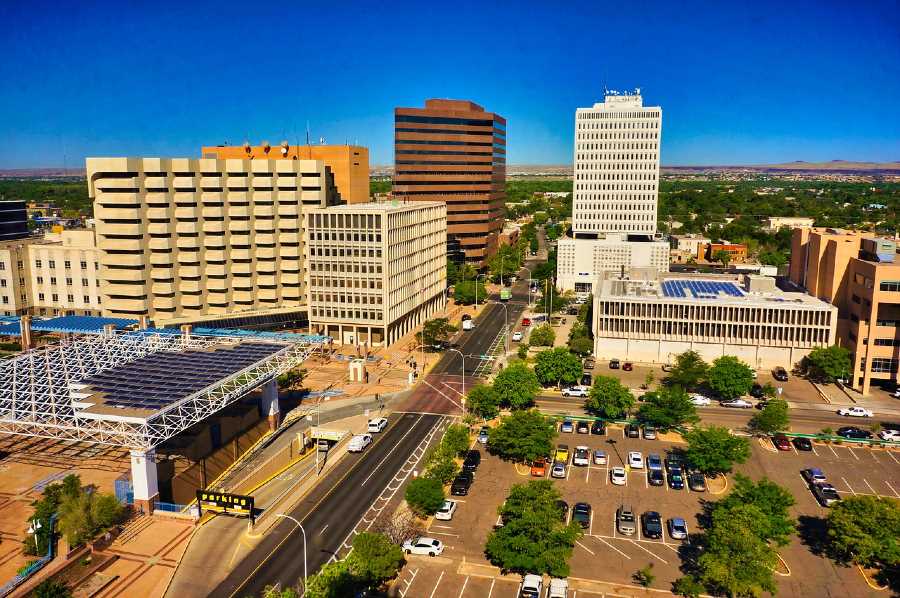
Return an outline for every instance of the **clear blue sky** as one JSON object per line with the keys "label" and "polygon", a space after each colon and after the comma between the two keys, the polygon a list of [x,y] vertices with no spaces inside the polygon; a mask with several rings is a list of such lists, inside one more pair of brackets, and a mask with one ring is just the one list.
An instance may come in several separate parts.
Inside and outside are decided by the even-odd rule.
{"label": "clear blue sky", "polygon": [[428,97],[468,98],[508,118],[509,164],[571,164],[574,109],[601,100],[604,84],[613,89],[643,88],[645,103],[664,107],[663,156],[664,164],[750,164],[798,160],[900,160],[900,5],[897,1],[845,3],[823,0],[807,2],[675,2],[383,2],[270,2],[190,1],[172,9],[164,2],[38,1],[1,3],[0,14],[0,168],[55,166],[83,167],[84,156],[198,156],[201,144],[304,138],[308,120],[315,140],[323,135],[329,143],[357,142],[371,148],[371,164],[392,164],[393,107],[418,106]]}

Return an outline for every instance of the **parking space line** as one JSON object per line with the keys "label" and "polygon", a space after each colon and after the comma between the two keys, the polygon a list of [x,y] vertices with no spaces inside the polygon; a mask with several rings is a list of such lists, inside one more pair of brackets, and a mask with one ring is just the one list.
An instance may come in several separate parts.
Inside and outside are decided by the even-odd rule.
{"label": "parking space line", "polygon": [[576,544],[583,548],[593,556],[596,554],[579,541],[576,541]]}
{"label": "parking space line", "polygon": [[643,476],[645,484],[645,489],[649,489],[648,477],[645,473]]}
{"label": "parking space line", "polygon": [[849,447],[847,447],[853,457],[857,460],[859,460],[859,458],[854,450],[848,446]]}
{"label": "parking space line", "polygon": [[430,533],[437,535],[443,535],[453,537],[460,537],[458,536],[460,535],[446,532],[433,531]]}
{"label": "parking space line", "polygon": [[895,462],[896,463],[900,464],[900,460],[897,459],[893,454],[894,451],[889,449],[887,449],[886,452]]}
{"label": "parking space line", "polygon": [[897,498],[900,498],[900,492],[899,494],[895,488],[886,480],[884,482],[891,490]]}
{"label": "parking space line", "polygon": [[873,494],[878,495],[878,491],[877,493],[876,491],[867,480],[868,479],[863,478],[863,480],[866,485],[871,490]]}
{"label": "parking space line", "polygon": [[593,514],[593,513],[593,510],[589,518],[589,534],[592,535]]}
{"label": "parking space line", "polygon": [[442,579],[444,574],[444,571],[442,570],[436,583],[430,596],[430,598],[434,598],[434,597]]}
{"label": "parking space line", "polygon": [[674,545],[666,543],[664,543],[665,546],[670,549],[677,554],[679,554],[679,552],[678,548]]}
{"label": "parking space line", "polygon": [[815,448],[815,445],[813,444],[811,444],[811,448],[813,453],[818,457],[819,455]]}
{"label": "parking space line", "polygon": [[840,459],[840,458],[835,450],[831,444],[827,445],[833,454],[835,458]]}
{"label": "parking space line", "polygon": [[491,598],[492,593],[496,579],[492,577],[491,580],[491,585],[489,591],[488,598]]}
{"label": "parking space line", "polygon": [[585,469],[587,469],[585,483],[589,483],[589,479],[591,467],[589,466]]}
{"label": "parking space line", "polygon": [[593,536],[594,538],[603,543],[623,556],[631,561],[631,557],[629,555],[615,547],[612,543],[608,542],[599,536]]}
{"label": "parking space line", "polygon": [[875,461],[880,464],[881,463],[878,459],[875,453],[877,452],[875,451],[870,449],[866,451],[868,452],[866,453],[870,454]]}
{"label": "parking space line", "polygon": [[664,563],[664,564],[668,564],[668,562],[651,551],[642,546],[637,542],[633,540],[629,540],[632,544],[643,550],[652,556],[658,559]]}
{"label": "parking space line", "polygon": [[401,598],[405,598],[406,593],[409,589],[414,581],[415,578],[418,572],[418,569],[413,570],[409,580],[405,582],[406,586],[405,590],[401,590],[399,591]]}
{"label": "parking space line", "polygon": [[460,598],[464,595],[465,589],[469,580],[469,576],[466,576],[460,592],[459,594],[459,598]]}
{"label": "parking space line", "polygon": [[851,493],[855,495],[856,493],[853,489],[849,484],[845,478],[841,477],[841,479],[850,491]]}

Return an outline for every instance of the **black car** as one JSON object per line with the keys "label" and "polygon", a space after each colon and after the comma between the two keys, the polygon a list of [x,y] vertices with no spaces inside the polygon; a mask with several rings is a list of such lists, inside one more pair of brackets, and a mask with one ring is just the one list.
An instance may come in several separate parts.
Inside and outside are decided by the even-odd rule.
{"label": "black car", "polygon": [[706,491],[706,483],[704,474],[698,471],[694,471],[688,475],[688,482],[690,490],[697,492],[702,492]]}
{"label": "black car", "polygon": [[576,432],[580,434],[588,434],[590,429],[589,423],[585,421],[578,421],[576,425]]}
{"label": "black car", "polygon": [[812,451],[812,444],[809,438],[797,437],[792,439],[792,443],[798,451]]}
{"label": "black car", "polygon": [[625,430],[627,438],[640,438],[640,427],[636,424],[628,424]]}
{"label": "black car", "polygon": [[481,455],[479,450],[469,450],[467,453],[462,466],[462,471],[473,473],[477,470],[481,460]]}
{"label": "black car", "polygon": [[619,369],[620,367],[620,363],[619,359],[611,359],[609,363],[609,368],[612,369]]}
{"label": "black car", "polygon": [[569,506],[565,501],[561,500],[556,500],[556,506],[559,511],[560,515],[561,521],[566,522],[568,517]]}
{"label": "black car", "polygon": [[572,512],[572,520],[579,523],[579,524],[583,529],[587,529],[590,525],[591,511],[591,507],[588,503],[579,502],[574,505]]}
{"label": "black car", "polygon": [[661,518],[658,512],[652,511],[648,511],[641,515],[642,532],[645,538],[658,539],[662,537],[663,530]]}
{"label": "black car", "polygon": [[672,468],[668,473],[668,479],[669,487],[676,490],[680,490],[684,488],[685,484],[683,472],[682,472],[681,468]]}
{"label": "black car", "polygon": [[674,469],[682,469],[684,461],[680,453],[673,452],[668,454],[665,460],[665,466],[668,472]]}
{"label": "black car", "polygon": [[749,394],[753,397],[759,399],[763,398],[764,395],[763,388],[760,384],[754,383],[750,390]]}
{"label": "black car", "polygon": [[592,375],[589,373],[583,373],[581,378],[580,381],[580,385],[589,387],[592,386]]}
{"label": "black car", "polygon": [[591,434],[596,435],[606,435],[606,427],[603,421],[604,420],[596,419],[591,426]]}
{"label": "black car", "polygon": [[836,434],[839,436],[850,439],[868,439],[872,437],[872,434],[868,431],[852,426],[846,426],[838,429]]}
{"label": "black car", "polygon": [[458,496],[462,496],[467,495],[475,476],[470,472],[463,471],[456,476],[451,485],[451,495]]}
{"label": "black car", "polygon": [[788,374],[785,368],[778,366],[773,371],[773,376],[776,380],[781,381],[788,381]]}
{"label": "black car", "polygon": [[664,476],[662,471],[657,469],[648,470],[648,483],[652,486],[660,486],[664,485],[665,481]]}

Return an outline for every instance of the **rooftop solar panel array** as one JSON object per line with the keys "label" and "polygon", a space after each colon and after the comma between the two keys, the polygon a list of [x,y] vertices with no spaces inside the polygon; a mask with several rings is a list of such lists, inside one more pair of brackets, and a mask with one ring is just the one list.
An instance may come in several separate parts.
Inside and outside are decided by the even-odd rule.
{"label": "rooftop solar panel array", "polygon": [[675,298],[687,298],[689,293],[695,299],[714,299],[722,295],[733,297],[743,297],[744,295],[734,282],[709,281],[699,280],[663,280],[662,287],[664,296]]}
{"label": "rooftop solar panel array", "polygon": [[264,360],[285,347],[279,344],[243,342],[232,347],[225,347],[204,351],[199,350],[174,353],[165,352],[155,353],[116,368],[108,370],[84,380],[93,390],[103,392],[105,396],[104,404],[117,407],[156,411],[205,388],[226,377]]}

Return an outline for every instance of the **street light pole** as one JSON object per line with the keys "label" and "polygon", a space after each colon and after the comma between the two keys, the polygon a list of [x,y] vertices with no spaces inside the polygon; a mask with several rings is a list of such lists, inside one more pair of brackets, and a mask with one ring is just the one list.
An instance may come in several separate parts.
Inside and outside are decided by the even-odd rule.
{"label": "street light pole", "polygon": [[289,515],[281,513],[276,513],[275,516],[278,517],[288,519],[294,522],[301,531],[302,533],[304,544],[304,591],[306,590],[307,574],[307,542],[305,530],[300,522],[295,518]]}
{"label": "street light pole", "polygon": [[463,401],[465,396],[465,365],[464,360],[465,356],[460,350],[450,348],[448,351],[457,353],[461,356],[462,363],[461,367],[462,389]]}

